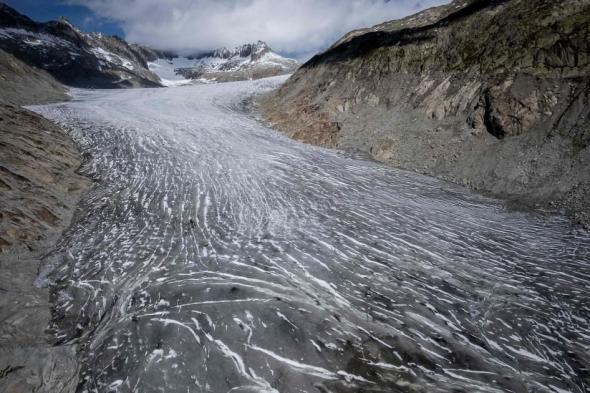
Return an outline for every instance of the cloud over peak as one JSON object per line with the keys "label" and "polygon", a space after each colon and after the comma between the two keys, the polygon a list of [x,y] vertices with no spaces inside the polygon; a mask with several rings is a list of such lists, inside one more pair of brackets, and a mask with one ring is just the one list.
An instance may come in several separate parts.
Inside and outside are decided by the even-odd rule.
{"label": "cloud over peak", "polygon": [[146,44],[156,48],[183,51],[197,51],[226,46],[231,47],[258,40],[267,41],[275,50],[285,53],[301,54],[321,50],[352,29],[371,26],[384,21],[399,18],[429,7],[445,3],[449,0],[165,0],[71,0],[69,2],[86,6],[99,15],[119,22],[129,41]]}

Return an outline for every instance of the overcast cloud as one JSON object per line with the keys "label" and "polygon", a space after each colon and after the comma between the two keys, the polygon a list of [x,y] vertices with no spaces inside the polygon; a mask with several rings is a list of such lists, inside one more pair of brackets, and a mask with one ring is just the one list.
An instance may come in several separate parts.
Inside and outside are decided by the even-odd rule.
{"label": "overcast cloud", "polygon": [[258,40],[264,40],[277,51],[302,57],[325,48],[345,33],[355,28],[366,27],[388,20],[399,18],[429,7],[446,3],[448,0],[172,0],[70,0],[71,3],[85,5],[98,15],[119,22],[129,41],[146,44],[156,48],[183,51],[206,50],[223,46],[230,47]]}

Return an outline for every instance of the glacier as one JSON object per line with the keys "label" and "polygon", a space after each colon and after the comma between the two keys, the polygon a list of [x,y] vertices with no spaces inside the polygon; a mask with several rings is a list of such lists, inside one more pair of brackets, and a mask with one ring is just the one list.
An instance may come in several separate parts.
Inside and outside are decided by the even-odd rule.
{"label": "glacier", "polygon": [[42,276],[51,288],[54,305],[52,332],[59,344],[78,344],[81,361],[79,392],[569,392],[587,392],[590,360],[590,235],[559,215],[533,211],[510,211],[503,203],[437,179],[387,167],[356,154],[300,144],[262,124],[250,111],[252,97],[280,85],[285,76],[255,81],[187,86],[177,89],[73,90],[73,101],[31,108],[65,127],[87,157],[80,171],[95,180],[95,186],[82,201],[72,225],[45,259]]}

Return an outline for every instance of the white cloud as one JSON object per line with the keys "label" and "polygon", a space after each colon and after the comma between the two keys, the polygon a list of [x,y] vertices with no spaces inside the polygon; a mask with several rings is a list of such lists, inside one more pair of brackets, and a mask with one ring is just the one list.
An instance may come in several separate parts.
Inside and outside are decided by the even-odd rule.
{"label": "white cloud", "polygon": [[449,0],[69,0],[70,2],[86,6],[99,15],[119,22],[124,30],[129,41],[146,44],[156,48],[183,51],[205,50],[225,46],[230,47],[262,39],[279,52],[295,54],[311,53],[325,48],[341,36],[352,29],[371,26],[386,20],[396,19],[429,7],[449,2]]}

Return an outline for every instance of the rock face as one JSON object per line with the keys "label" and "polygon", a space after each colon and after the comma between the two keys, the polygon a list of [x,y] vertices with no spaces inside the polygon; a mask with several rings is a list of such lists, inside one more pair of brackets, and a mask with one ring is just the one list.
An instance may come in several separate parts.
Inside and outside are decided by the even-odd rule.
{"label": "rock face", "polygon": [[69,137],[56,125],[36,114],[18,106],[68,99],[65,88],[45,71],[32,68],[8,53],[0,50],[0,162],[0,392],[74,392],[77,384],[79,366],[74,345],[54,346],[54,339],[45,333],[51,318],[48,289],[34,286],[41,260],[69,224],[77,202],[91,182],[76,173],[82,159]]}
{"label": "rock face", "polygon": [[51,308],[48,288],[34,287],[42,258],[57,240],[70,221],[76,204],[81,195],[90,185],[89,181],[75,173],[81,162],[81,158],[70,140],[63,131],[47,120],[29,111],[12,106],[0,105],[0,242],[0,357],[0,392],[73,392],[77,384],[78,364],[76,356],[76,347],[72,345],[54,346],[54,338],[45,332],[51,318]]}
{"label": "rock face", "polygon": [[37,23],[4,4],[0,4],[0,49],[10,53],[29,65],[46,70],[59,81],[65,84],[78,87],[105,88],[132,87],[153,87],[160,86],[158,77],[148,69],[147,62],[156,56],[155,52],[147,48],[129,44],[118,37],[84,33],[74,27],[66,19],[44,23]]}
{"label": "rock face", "polygon": [[537,1],[511,0],[457,0],[448,5],[427,10],[411,17],[352,32],[302,66],[279,90],[262,99],[261,103],[267,119],[296,139],[325,146],[360,150],[383,162],[441,177],[529,205],[551,205],[564,208],[586,223],[590,222],[590,97],[590,0]]}
{"label": "rock face", "polygon": [[54,79],[50,74],[45,71],[28,66],[12,55],[0,49],[0,86],[2,93],[0,96],[0,104],[22,105],[31,104],[34,96],[34,103],[40,104],[43,103],[67,100],[69,98],[66,88]]}
{"label": "rock face", "polygon": [[[175,73],[189,80],[199,80],[223,82],[245,80],[251,80],[292,73],[299,67],[299,63],[295,60],[283,57],[274,52],[265,42],[259,41],[255,43],[242,45],[231,50],[226,48],[217,49],[206,53],[185,57],[175,56],[161,60],[173,66]],[[160,62],[154,65],[161,67],[165,65]],[[157,70],[157,66],[151,69]]]}

